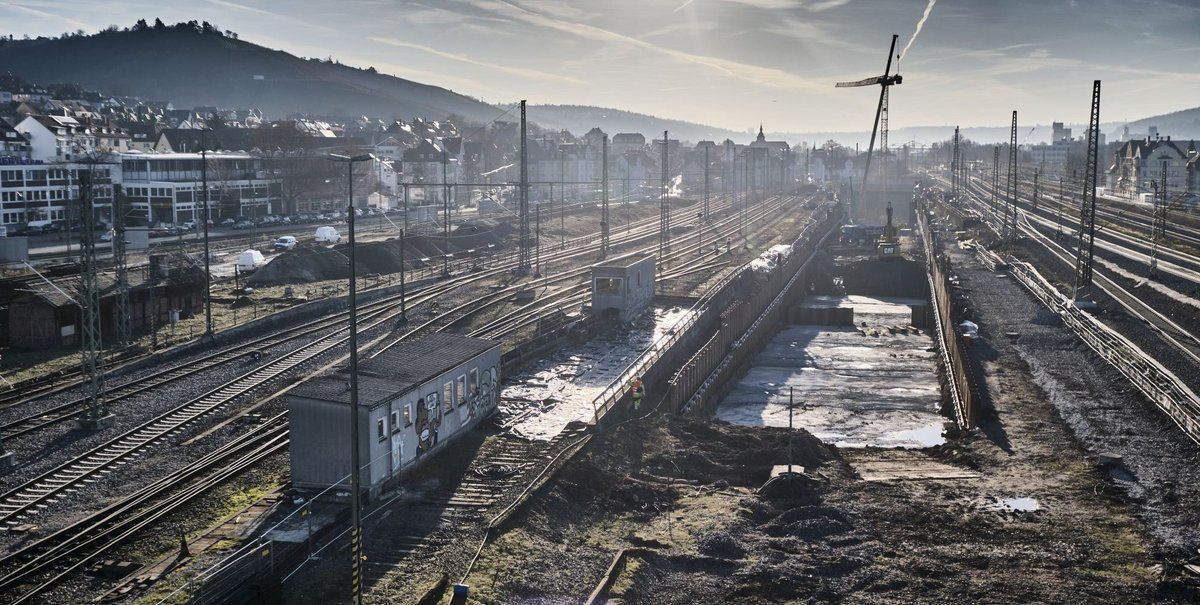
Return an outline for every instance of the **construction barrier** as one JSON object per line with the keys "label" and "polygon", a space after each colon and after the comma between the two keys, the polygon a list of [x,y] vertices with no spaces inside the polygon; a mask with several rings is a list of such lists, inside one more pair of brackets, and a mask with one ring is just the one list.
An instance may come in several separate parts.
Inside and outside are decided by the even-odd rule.
{"label": "construction barrier", "polygon": [[932,230],[923,204],[918,203],[917,220],[927,260],[927,275],[933,306],[934,335],[939,355],[939,378],[953,405],[955,419],[959,428],[966,430],[974,427],[977,419],[978,388],[971,373],[966,351],[967,341],[959,332],[954,321],[950,281],[948,277],[949,259],[938,253],[940,249],[936,233]]}

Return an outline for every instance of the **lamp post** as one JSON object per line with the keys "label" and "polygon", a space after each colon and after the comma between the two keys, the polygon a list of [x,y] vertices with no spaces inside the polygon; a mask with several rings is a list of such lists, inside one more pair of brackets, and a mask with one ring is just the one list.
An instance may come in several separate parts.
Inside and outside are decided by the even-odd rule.
{"label": "lamp post", "polygon": [[347,163],[348,219],[349,303],[350,382],[351,464],[351,497],[352,517],[351,540],[352,572],[352,604],[358,605],[362,604],[361,583],[361,561],[362,551],[361,528],[361,492],[360,483],[361,475],[359,445],[360,441],[358,417],[358,386],[357,365],[358,359],[356,307],[355,228],[355,216],[353,198],[353,163],[372,160],[373,156],[366,154],[352,156],[329,154],[328,160]]}

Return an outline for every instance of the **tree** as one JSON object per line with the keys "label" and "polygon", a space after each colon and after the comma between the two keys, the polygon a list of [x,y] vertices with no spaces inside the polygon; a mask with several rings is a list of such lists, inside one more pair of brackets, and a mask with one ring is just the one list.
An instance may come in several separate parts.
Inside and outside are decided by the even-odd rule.
{"label": "tree", "polygon": [[155,18],[154,29],[157,30],[166,30],[166,25],[162,22],[160,18]]}
{"label": "tree", "polygon": [[[150,28],[145,19],[139,19],[133,27],[133,31],[138,31],[138,32],[146,30]],[[162,23],[159,20],[158,23]]]}

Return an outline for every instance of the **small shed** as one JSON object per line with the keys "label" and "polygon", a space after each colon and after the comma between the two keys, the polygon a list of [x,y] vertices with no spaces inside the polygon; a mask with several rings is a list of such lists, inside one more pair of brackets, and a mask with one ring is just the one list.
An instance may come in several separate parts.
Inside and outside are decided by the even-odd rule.
{"label": "small shed", "polygon": [[[10,293],[7,318],[9,347],[25,349],[49,349],[79,345],[80,310],[77,302],[80,298],[80,277],[76,275],[50,277],[46,280],[30,278]],[[127,277],[131,329],[136,332],[148,329],[153,324],[163,325],[170,320],[172,310],[178,310],[184,318],[203,309],[205,283],[203,269],[193,265],[191,261],[177,257],[151,256],[149,265],[128,270]],[[117,332],[117,299],[118,289],[115,274],[109,269],[96,275],[100,293],[102,341],[111,342]]]}
{"label": "small shed", "polygon": [[[359,361],[358,396],[359,451],[364,471],[362,485],[374,495],[400,478],[401,472],[448,445],[495,411],[499,398],[501,349],[500,342],[452,334],[436,333],[417,340],[401,342],[376,357]],[[292,482],[296,487],[321,489],[336,485],[348,486],[350,470],[350,395],[348,367],[316,378],[292,390],[287,396],[290,429]]]}
{"label": "small shed", "polygon": [[599,313],[614,310],[622,321],[630,321],[648,307],[654,295],[656,272],[656,258],[650,253],[636,253],[619,257],[592,266],[592,307],[594,312]]}

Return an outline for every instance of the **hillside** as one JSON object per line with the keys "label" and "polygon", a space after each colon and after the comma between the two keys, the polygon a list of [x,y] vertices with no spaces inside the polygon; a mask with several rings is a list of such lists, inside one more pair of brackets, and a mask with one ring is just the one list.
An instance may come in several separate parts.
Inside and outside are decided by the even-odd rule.
{"label": "hillside", "polygon": [[1122,127],[1127,125],[1131,134],[1147,134],[1150,126],[1157,126],[1159,133],[1164,137],[1169,135],[1174,139],[1200,139],[1200,107],[1165,114],[1141,119],[1120,125],[1111,131],[1106,131],[1111,140],[1116,140],[1121,135]]}
{"label": "hillside", "polygon": [[693,142],[703,140],[722,141],[727,138],[743,143],[750,135],[745,132],[738,132],[684,121],[661,118],[645,114],[609,108],[575,105],[531,105],[528,109],[528,118],[543,128],[557,130],[566,129],[576,135],[580,135],[597,126],[610,135],[634,132],[643,134],[647,139],[660,138],[663,130],[669,131],[670,138]]}
{"label": "hillside", "polygon": [[133,31],[108,30],[92,35],[52,39],[6,40],[0,46],[0,72],[8,71],[27,80],[43,84],[72,82],[111,95],[170,101],[177,107],[208,105],[227,107],[260,107],[270,119],[296,112],[320,116],[357,115],[408,119],[417,116],[439,119],[455,113],[474,121],[489,121],[497,112],[492,106],[446,89],[325,61],[306,59],[216,33],[204,33],[194,28],[165,27]]}

